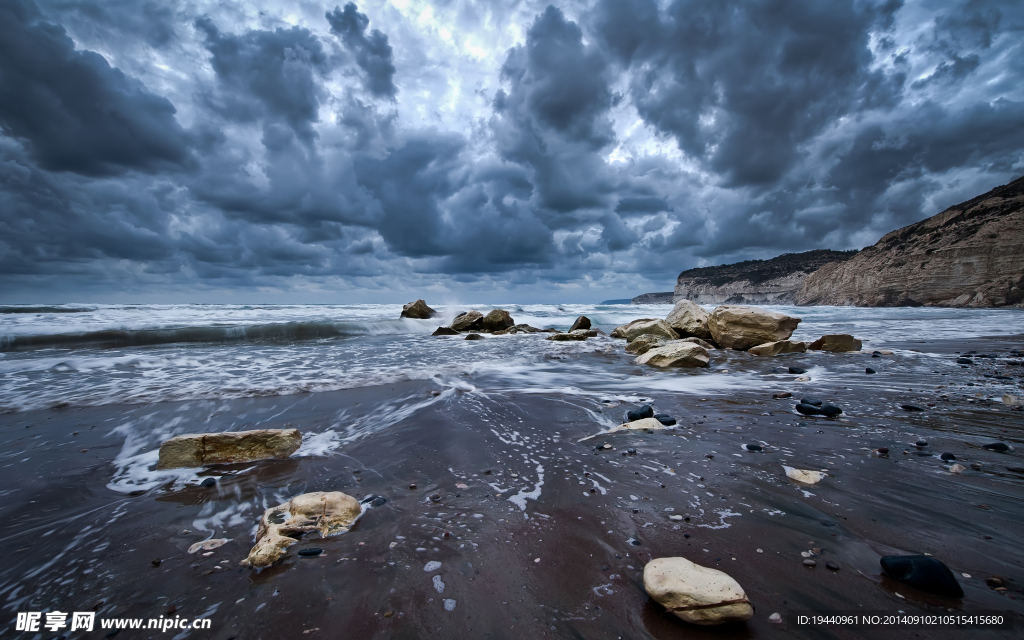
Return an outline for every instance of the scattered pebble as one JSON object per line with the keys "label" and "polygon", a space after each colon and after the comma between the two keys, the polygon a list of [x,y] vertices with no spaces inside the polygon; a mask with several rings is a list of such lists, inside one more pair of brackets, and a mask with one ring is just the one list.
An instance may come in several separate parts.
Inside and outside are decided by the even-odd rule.
{"label": "scattered pebble", "polygon": [[906,411],[911,412],[920,412],[925,410],[923,408],[916,405],[910,404],[900,404],[901,408]]}
{"label": "scattered pebble", "polygon": [[967,468],[962,465],[958,464],[953,464],[949,469],[950,473],[955,474],[959,474]]}
{"label": "scattered pebble", "polygon": [[815,560],[810,558],[808,558],[803,560],[803,565],[809,567],[816,567],[816,563],[817,564]]}
{"label": "scattered pebble", "polygon": [[873,368],[867,367],[865,369],[865,373],[868,374],[873,374],[878,373]]}
{"label": "scattered pebble", "polygon": [[830,562],[826,562],[826,567],[832,571],[836,571],[840,570],[840,566],[837,564],[833,562],[829,561]]}
{"label": "scattered pebble", "polygon": [[309,548],[298,551],[297,555],[301,557],[317,557],[323,554],[323,550],[319,548]]}
{"label": "scattered pebble", "polygon": [[1013,450],[1013,447],[1001,442],[987,444],[982,446],[982,448],[992,451],[1004,453],[1005,452]]}
{"label": "scattered pebble", "polygon": [[443,565],[440,561],[429,561],[424,565],[423,570],[425,572],[431,572],[435,571]]}
{"label": "scattered pebble", "polygon": [[782,624],[782,618],[780,614],[776,612],[769,616],[768,621],[773,624]]}
{"label": "scattered pebble", "polygon": [[204,488],[211,488],[216,487],[217,483],[216,479],[212,477],[208,477],[201,482],[200,486]]}
{"label": "scattered pebble", "polygon": [[955,455],[951,453],[947,452],[940,454],[940,459],[944,461],[952,461],[957,459]]}

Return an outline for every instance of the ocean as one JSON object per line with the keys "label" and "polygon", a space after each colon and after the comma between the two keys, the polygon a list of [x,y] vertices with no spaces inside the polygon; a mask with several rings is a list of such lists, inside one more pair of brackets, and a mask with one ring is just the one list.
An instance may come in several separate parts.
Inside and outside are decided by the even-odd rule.
{"label": "ocean", "polygon": [[[635,365],[623,342],[603,335],[580,342],[548,342],[546,334],[432,337],[431,332],[463,310],[506,308],[516,323],[565,330],[582,314],[604,332],[638,317],[664,318],[671,305],[451,305],[436,320],[400,320],[401,305],[118,305],[0,306],[0,503],[10,515],[0,526],[9,559],[0,570],[0,602],[6,612],[91,609],[108,618],[181,615],[212,618],[216,637],[297,637],[342,628],[352,637],[676,637],[681,623],[667,618],[639,587],[645,561],[676,554],[734,575],[759,610],[743,633],[772,633],[766,616],[773,611],[936,606],[879,575],[878,558],[887,553],[931,552],[963,575],[964,608],[1023,608],[983,582],[990,575],[1019,575],[1023,541],[1022,414],[1002,399],[1021,395],[1024,311],[991,309],[768,307],[803,319],[792,339],[810,341],[826,333],[850,333],[863,340],[865,354],[806,353],[762,359],[743,352],[716,350],[707,369],[665,370]],[[366,511],[351,532],[325,539],[302,539],[295,548],[323,548],[321,558],[288,557],[261,573],[241,567],[263,510],[304,492],[334,490],[385,502]],[[181,433],[298,427],[304,443],[291,459],[166,471],[155,469],[160,441]],[[609,434],[628,410],[647,403],[678,421],[665,432]],[[796,414],[794,399],[811,395],[844,408],[838,420]],[[784,466],[827,471],[821,484],[802,487],[785,478]],[[814,548],[842,570],[804,568],[801,554]],[[229,541],[207,555],[187,553],[192,544],[209,538]],[[969,467],[958,475],[938,454],[948,452]],[[996,440],[1016,448],[996,454],[981,446]]]}

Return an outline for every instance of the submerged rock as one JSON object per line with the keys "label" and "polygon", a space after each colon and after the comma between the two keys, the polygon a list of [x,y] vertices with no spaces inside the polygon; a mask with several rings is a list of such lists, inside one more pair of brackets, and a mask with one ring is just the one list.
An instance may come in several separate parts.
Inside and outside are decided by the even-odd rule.
{"label": "submerged rock", "polygon": [[710,360],[709,354],[704,348],[692,343],[680,341],[674,341],[663,346],[650,350],[636,358],[635,363],[639,365],[646,364],[663,368],[668,367],[707,367]]}
{"label": "submerged rock", "polygon": [[923,408],[916,405],[910,404],[900,404],[901,408],[906,411],[911,412],[920,412],[925,410]]}
{"label": "submerged rock", "polygon": [[432,318],[438,315],[436,311],[428,306],[423,299],[419,299],[404,306],[400,317],[404,318],[421,319],[427,319]]}
{"label": "submerged rock", "polygon": [[273,458],[287,458],[301,446],[301,435],[297,429],[264,429],[250,431],[179,435],[163,442],[160,448],[157,469],[164,469],[199,467],[212,464],[220,464],[252,461]]}
{"label": "submerged rock", "polygon": [[992,443],[983,445],[982,444],[982,448],[992,451],[1004,453],[1008,451],[1012,451],[1013,447],[1001,442]]}
{"label": "submerged rock", "polygon": [[582,341],[586,340],[588,336],[586,334],[574,333],[557,333],[546,338],[546,340],[555,341]]}
{"label": "submerged rock", "polygon": [[821,415],[821,410],[816,406],[808,404],[802,402],[797,404],[795,408],[797,412],[806,415]]}
{"label": "submerged rock", "polygon": [[831,334],[825,335],[806,346],[808,350],[818,350],[832,352],[843,352],[860,351],[862,347],[862,342],[851,335],[847,334]]}
{"label": "submerged rock", "polygon": [[471,333],[465,337],[465,340],[479,340],[483,339],[483,335],[476,333]]}
{"label": "submerged rock", "polygon": [[662,336],[656,335],[646,334],[640,336],[628,343],[625,349],[627,353],[641,355],[653,348],[657,348],[665,345],[668,341]]}
{"label": "submerged rock", "polygon": [[458,335],[458,331],[455,330],[449,327],[439,327],[430,335],[435,336],[443,336]]}
{"label": "submerged rock", "polygon": [[885,556],[880,559],[881,566],[886,575],[895,580],[921,591],[947,597],[961,598],[964,594],[952,571],[940,561],[933,557],[921,555],[912,555],[908,556]]}
{"label": "submerged rock", "polygon": [[709,313],[692,301],[683,299],[677,302],[664,321],[677,332],[680,336],[685,337],[691,336],[707,340],[712,338],[708,325]]}
{"label": "submerged rock", "polygon": [[315,531],[324,537],[348,531],[361,513],[360,505],[353,497],[341,492],[315,492],[296,496],[289,501],[265,511],[260,521],[255,544],[247,558],[241,561],[241,565],[254,568],[263,568],[271,565],[282,557],[288,548],[297,542],[294,535]]}
{"label": "submerged rock", "polygon": [[790,353],[804,353],[807,349],[805,343],[798,341],[782,340],[758,345],[748,349],[748,353],[758,356],[773,356]]}
{"label": "submerged rock", "polygon": [[482,327],[483,321],[483,314],[476,310],[473,310],[459,314],[455,317],[449,327],[458,332],[473,330],[478,330]]}
{"label": "submerged rock", "polygon": [[491,332],[505,330],[515,325],[514,321],[506,310],[500,309],[494,309],[482,318],[482,323],[481,330]]}
{"label": "submerged rock", "polygon": [[875,374],[876,372],[876,370],[872,368],[868,367],[866,367],[865,370],[865,374]]}
{"label": "submerged rock", "polygon": [[808,371],[800,367],[792,367],[792,366],[788,368],[788,373],[798,375],[804,374]]}
{"label": "submerged rock", "polygon": [[572,325],[569,330],[570,332],[581,329],[586,330],[591,329],[592,325],[591,321],[586,315],[581,315],[576,319]]}
{"label": "submerged rock", "polygon": [[773,399],[786,399],[792,397],[792,392],[780,392],[778,393],[773,393]]}
{"label": "submerged rock", "polygon": [[745,350],[758,345],[777,341],[788,340],[801,320],[796,318],[754,307],[731,305],[724,305],[716,308],[709,316],[708,327],[714,342],[721,347]]}
{"label": "submerged rock", "polygon": [[802,470],[786,466],[782,466],[788,478],[804,484],[815,484],[822,480],[826,475],[822,472],[810,470]]}
{"label": "submerged rock", "polygon": [[754,610],[741,586],[729,575],[718,570],[698,565],[682,557],[657,558],[646,564],[643,573],[643,586],[648,595],[676,616],[687,622],[700,625],[716,625],[732,621],[747,621],[753,616]]}

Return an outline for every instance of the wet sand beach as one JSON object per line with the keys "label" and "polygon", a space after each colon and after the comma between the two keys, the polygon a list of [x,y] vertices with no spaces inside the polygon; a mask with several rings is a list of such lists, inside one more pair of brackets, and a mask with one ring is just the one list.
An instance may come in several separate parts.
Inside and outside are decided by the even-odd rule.
{"label": "wet sand beach", "polygon": [[[97,611],[99,617],[209,617],[213,628],[175,636],[201,638],[700,638],[704,637],[897,638],[1012,637],[1024,613],[1024,415],[1001,401],[1003,394],[1021,395],[1023,336],[889,343],[893,356],[812,352],[768,358],[714,350],[710,370],[659,372],[635,366],[619,340],[599,338],[548,353],[554,365],[588,373],[589,387],[531,386],[494,368],[467,372],[444,384],[428,379],[295,395],[34,409],[0,415],[1,538],[6,561],[0,570],[0,594],[12,637],[15,611]],[[746,624],[703,629],[678,620],[648,598],[642,587],[642,566],[661,556],[680,556],[730,574],[744,589],[757,612]],[[259,572],[241,567],[263,510],[304,492],[338,490],[362,499],[381,495],[350,532],[324,539],[308,534],[277,565]],[[164,473],[151,470],[160,440],[175,433],[298,427],[305,443],[293,458]],[[1015,630],[794,627],[791,612],[854,611],[927,612],[999,610],[1016,617]],[[881,555],[930,553],[951,567],[966,595],[949,600],[919,592],[880,575]],[[665,431],[599,434],[622,421],[624,412],[646,402],[678,423]],[[793,410],[796,399],[811,396],[843,408],[839,418],[804,417]],[[787,479],[783,466],[827,471],[823,481],[808,486]],[[212,552],[188,554],[190,545],[212,537],[230,540]],[[539,336],[508,336],[507,344],[526,350]],[[460,337],[431,339],[450,348],[473,348]],[[941,453],[952,453],[966,470],[953,474]],[[995,441],[1016,447],[1005,454],[981,448]],[[790,366],[807,369],[807,383],[787,371]],[[299,557],[298,550],[322,548],[319,557]],[[985,582],[996,575],[1004,581],[1000,592]],[[783,625],[768,622],[773,612],[783,614]],[[955,360],[972,351],[972,366]],[[123,637],[149,637],[143,632],[123,631]],[[817,566],[803,565],[809,551]]]}

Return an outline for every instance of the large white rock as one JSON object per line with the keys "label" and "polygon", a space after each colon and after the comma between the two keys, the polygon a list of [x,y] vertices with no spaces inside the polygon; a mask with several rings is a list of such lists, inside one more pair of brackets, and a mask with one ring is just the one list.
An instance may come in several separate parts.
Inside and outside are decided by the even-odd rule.
{"label": "large white rock", "polygon": [[708,328],[708,319],[710,314],[693,301],[684,299],[677,302],[666,318],[666,323],[679,333],[683,337],[693,336],[704,339],[712,339],[711,333]]}
{"label": "large white rock", "polygon": [[679,336],[664,320],[650,320],[630,323],[623,331],[624,336],[628,342],[631,342],[641,335],[650,335],[661,336],[668,340],[677,340]]}
{"label": "large white rock", "polygon": [[698,565],[682,557],[668,557],[651,560],[644,568],[643,575],[644,587],[649,596],[679,618],[687,622],[700,625],[716,625],[732,621],[747,621],[753,616],[754,610],[741,586],[726,573]]}
{"label": "large white rock", "polygon": [[708,326],[714,341],[722,348],[730,348],[744,350],[766,343],[788,340],[801,320],[796,318],[754,307],[734,305],[723,305],[718,307],[709,315]]}
{"label": "large white rock", "polygon": [[632,354],[641,355],[645,353],[653,348],[657,348],[667,343],[666,339],[662,336],[646,334],[638,337],[627,344],[625,351]]}
{"label": "large white rock", "polygon": [[661,430],[667,428],[662,423],[655,418],[644,418],[642,419],[624,423],[612,428],[608,433],[630,430]]}
{"label": "large white rock", "polygon": [[788,478],[804,484],[815,484],[821,481],[825,476],[825,474],[819,471],[798,469],[786,466],[782,466]]}
{"label": "large white rock", "polygon": [[648,322],[654,320],[650,318],[640,318],[642,319],[637,319],[625,324],[617,326],[610,334],[610,337],[615,338],[626,338],[626,330],[634,324],[642,322]]}
{"label": "large white rock", "polygon": [[708,351],[695,343],[678,340],[667,343],[663,346],[651,349],[634,360],[636,364],[647,364],[663,368],[672,366],[685,367],[704,367],[708,366],[710,359]]}

